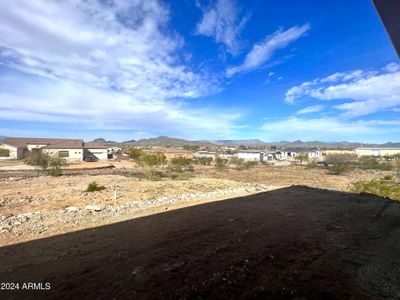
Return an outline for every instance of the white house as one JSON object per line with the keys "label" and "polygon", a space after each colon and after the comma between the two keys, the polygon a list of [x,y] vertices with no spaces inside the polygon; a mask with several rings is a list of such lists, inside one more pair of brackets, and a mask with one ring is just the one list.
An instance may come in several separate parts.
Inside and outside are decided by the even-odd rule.
{"label": "white house", "polygon": [[307,157],[313,159],[317,158],[321,158],[322,156],[322,151],[316,150],[317,151],[312,151],[304,152],[309,156]]}
{"label": "white house", "polygon": [[280,159],[284,160],[285,159],[292,158],[290,157],[294,157],[298,154],[297,153],[296,151],[286,150],[280,150],[276,152],[278,154],[279,158]]}
{"label": "white house", "polygon": [[371,148],[369,148],[365,147],[355,148],[355,152],[357,156],[388,156],[398,154],[400,154],[400,148],[392,147]]}
{"label": "white house", "polygon": [[215,159],[217,155],[217,153],[215,152],[206,151],[200,150],[202,151],[198,151],[193,154],[193,157],[207,157]]}
{"label": "white house", "polygon": [[107,159],[107,147],[101,144],[95,143],[86,143],[79,139],[64,139],[42,138],[17,138],[11,137],[9,138],[5,138],[0,146],[0,149],[8,150],[8,155],[0,154],[0,159],[23,159],[28,152],[33,151],[40,151],[44,153],[62,158],[68,161],[100,160]]}
{"label": "white house", "polygon": [[243,160],[248,161],[262,162],[264,159],[264,151],[254,150],[240,150],[237,154],[238,158]]}

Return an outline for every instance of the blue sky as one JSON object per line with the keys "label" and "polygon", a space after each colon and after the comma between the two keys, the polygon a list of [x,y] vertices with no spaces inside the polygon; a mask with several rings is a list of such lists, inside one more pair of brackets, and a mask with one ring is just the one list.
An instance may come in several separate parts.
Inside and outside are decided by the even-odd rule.
{"label": "blue sky", "polygon": [[338,1],[280,1],[184,0],[167,2],[154,0],[140,1],[34,1],[22,0],[8,2],[0,7],[0,135],[11,136],[62,137],[92,139],[98,137],[120,141],[162,135],[194,139],[237,139],[258,138],[266,141],[303,140],[380,142],[400,141],[400,63],[370,0]]}

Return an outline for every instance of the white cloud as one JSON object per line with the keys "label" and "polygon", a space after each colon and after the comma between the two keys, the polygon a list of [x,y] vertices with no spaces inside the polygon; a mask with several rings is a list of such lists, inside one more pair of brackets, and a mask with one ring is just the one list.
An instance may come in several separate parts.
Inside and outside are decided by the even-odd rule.
{"label": "white cloud", "polygon": [[392,109],[400,105],[400,64],[392,63],[381,69],[376,71],[367,71],[359,70],[350,72],[336,73],[324,78],[306,82],[298,86],[293,87],[287,91],[285,99],[287,103],[292,103],[297,99],[306,96],[326,101],[331,100],[345,100],[350,101],[336,106],[337,109],[344,111],[344,116],[355,117],[365,115],[388,109]]}
{"label": "white cloud", "polygon": [[[270,140],[308,140],[341,141],[345,140],[360,141],[382,141],[391,133],[399,133],[400,129],[395,127],[390,127],[382,129],[378,126],[391,125],[395,126],[397,124],[386,123],[381,121],[361,122],[350,122],[334,118],[328,118],[306,119],[293,117],[288,119],[267,123],[262,128],[265,133],[264,138]],[[385,135],[381,133],[385,131]]]}
{"label": "white cloud", "polygon": [[[10,88],[4,88],[0,93],[0,99],[7,99],[7,101],[0,101],[0,119],[33,122],[63,123],[68,128],[79,128],[83,130],[123,130],[152,132],[153,134],[173,132],[186,137],[199,137],[204,138],[212,134],[223,136],[231,134],[237,127],[233,124],[241,115],[233,111],[222,112],[205,108],[201,109],[190,109],[183,103],[156,99],[144,101],[134,99],[124,92],[104,89],[70,81],[56,82],[46,79],[41,79],[34,82],[19,82],[19,77],[8,77],[5,81]],[[17,94],[16,89],[20,90]],[[216,113],[219,117],[215,118]]]}
{"label": "white cloud", "polygon": [[119,1],[110,1],[105,4],[92,0],[86,2],[76,1],[54,2],[50,1],[40,2],[23,0],[17,3],[0,6],[0,56],[3,64],[22,71],[51,78],[64,78],[103,87],[111,87],[129,92],[132,96],[151,99],[163,97],[195,97],[208,92],[212,86],[205,81],[203,75],[195,73],[179,62],[179,58],[176,54],[184,41],[174,33],[167,34],[168,10],[156,0],[127,2]]}
{"label": "white cloud", "polygon": [[150,132],[171,130],[189,137],[190,133],[205,136],[211,133],[226,135],[235,127],[234,122],[240,116],[235,111],[222,113],[216,119],[208,108],[193,110],[177,99],[198,97],[218,90],[218,83],[214,76],[204,71],[197,72],[183,63],[179,54],[184,42],[182,38],[168,29],[169,10],[157,0],[135,1],[45,1],[41,2],[22,0],[0,6],[0,62],[5,68],[16,72],[3,73],[0,86],[0,119],[25,121],[64,122],[85,128],[112,129],[121,129]]}
{"label": "white cloud", "polygon": [[326,106],[320,105],[313,105],[304,108],[298,111],[297,114],[305,114],[318,112],[322,111],[325,107]]}
{"label": "white cloud", "polygon": [[196,29],[197,34],[211,37],[218,43],[224,44],[228,52],[235,56],[240,50],[239,36],[249,17],[248,15],[242,16],[240,10],[233,0],[216,0],[213,4],[203,10],[203,15],[201,21],[197,24]]}
{"label": "white cloud", "polygon": [[287,46],[292,42],[298,39],[306,33],[310,28],[310,24],[306,24],[301,26],[295,26],[285,31],[279,30],[274,33],[270,36],[267,36],[263,42],[254,45],[253,47],[247,55],[243,64],[239,66],[228,68],[226,75],[230,77],[237,73],[244,72],[248,72],[261,67],[272,58],[273,54],[279,49],[283,48]]}

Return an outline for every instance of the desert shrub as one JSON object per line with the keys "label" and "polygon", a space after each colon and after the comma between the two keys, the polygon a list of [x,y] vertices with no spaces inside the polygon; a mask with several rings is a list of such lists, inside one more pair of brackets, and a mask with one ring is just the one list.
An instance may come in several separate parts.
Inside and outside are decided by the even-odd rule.
{"label": "desert shrub", "polygon": [[234,157],[232,158],[231,158],[230,162],[235,166],[236,170],[240,170],[239,171],[243,170],[247,170],[251,168],[254,168],[257,164],[257,162],[255,161],[246,161],[243,159],[235,157]]}
{"label": "desert shrub", "polygon": [[218,156],[215,160],[215,165],[217,169],[224,169],[226,166],[226,160],[223,159],[219,157]]}
{"label": "desert shrub", "polygon": [[56,157],[51,156],[36,150],[29,152],[25,159],[25,163],[29,165],[35,166],[36,168],[40,170],[44,173],[51,176],[58,176],[62,175],[63,167],[66,166],[66,160]]}
{"label": "desert shrub", "polygon": [[303,162],[307,162],[309,159],[307,153],[299,153],[295,158],[295,160],[299,162],[301,165]]}
{"label": "desert shrub", "polygon": [[8,157],[10,152],[8,149],[0,148],[0,157]]}
{"label": "desert shrub", "polygon": [[382,170],[392,170],[393,168],[392,164],[391,163],[387,161],[381,162],[378,158],[370,156],[363,156],[359,158],[358,163],[359,168],[363,169]]}
{"label": "desert shrub", "polygon": [[212,157],[198,157],[194,159],[194,163],[204,165],[210,165],[212,163],[213,159]]}
{"label": "desert shrub", "polygon": [[330,154],[325,157],[325,161],[328,166],[329,172],[329,174],[335,175],[339,175],[353,168],[357,161],[357,159],[356,155],[348,154]]}
{"label": "desert shrub", "polygon": [[245,163],[245,169],[255,168],[254,167],[258,164],[256,161],[248,161],[246,162]]}
{"label": "desert shrub", "polygon": [[139,165],[144,168],[147,174],[148,179],[154,179],[155,177],[159,177],[156,172],[156,168],[165,165],[167,162],[166,157],[161,153],[144,153],[139,157],[138,162]]}
{"label": "desert shrub", "polygon": [[61,176],[63,171],[63,167],[66,166],[66,161],[63,159],[55,157],[50,157],[49,161],[48,162],[48,166],[45,172],[46,172],[47,175],[54,176]]}
{"label": "desert shrub", "polygon": [[315,169],[319,168],[319,167],[316,161],[313,161],[309,162],[306,166],[307,169]]}
{"label": "desert shrub", "polygon": [[383,179],[386,180],[393,180],[393,176],[389,175],[386,175],[386,177],[385,175]]}
{"label": "desert shrub", "polygon": [[350,167],[348,165],[344,164],[336,164],[329,167],[329,174],[334,175],[339,175],[344,173],[350,169]]}
{"label": "desert shrub", "polygon": [[89,183],[86,190],[84,191],[89,192],[94,192],[101,191],[107,188],[104,186],[99,185],[96,181],[92,181],[94,182]]}
{"label": "desert shrub", "polygon": [[354,184],[351,190],[352,192],[361,193],[363,192],[377,195],[382,197],[386,197],[390,198],[394,200],[400,200],[400,184],[393,182],[389,182],[381,180],[370,180],[372,181],[358,182]]}
{"label": "desert shrub", "polygon": [[125,148],[124,153],[127,154],[131,159],[135,160],[139,159],[144,153],[142,149],[137,148],[133,147],[131,147],[126,149]]}
{"label": "desert shrub", "polygon": [[192,159],[181,157],[175,157],[177,158],[172,158],[170,162],[171,164],[171,169],[177,172],[182,172],[184,169],[189,170],[193,170],[192,163],[193,165],[193,163]]}

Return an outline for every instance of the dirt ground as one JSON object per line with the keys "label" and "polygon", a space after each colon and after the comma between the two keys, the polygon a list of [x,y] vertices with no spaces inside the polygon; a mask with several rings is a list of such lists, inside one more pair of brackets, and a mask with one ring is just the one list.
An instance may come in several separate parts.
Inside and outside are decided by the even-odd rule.
{"label": "dirt ground", "polygon": [[[13,291],[0,290],[2,298],[19,299],[231,299],[398,299],[400,295],[400,203],[368,195],[360,195],[296,186],[244,197],[209,203],[156,214],[119,223],[0,248],[0,282],[20,282],[20,289]],[[22,289],[24,282],[41,283],[44,290],[31,291]],[[45,290],[48,282],[51,290]]]}
{"label": "dirt ground", "polygon": [[[306,185],[312,187],[343,191],[348,191],[352,183],[359,181],[379,178],[392,173],[379,171],[361,171],[348,173],[338,176],[329,175],[325,169],[308,169],[302,166],[259,167],[243,171],[228,169],[218,171],[211,168],[196,168],[195,172],[186,173],[189,177],[185,180],[174,180],[166,177],[159,181],[152,181],[132,176],[133,169],[123,169],[129,165],[120,164],[117,171],[124,175],[106,174],[111,170],[107,169],[97,170],[95,174],[72,175],[57,177],[40,176],[26,177],[8,177],[0,178],[0,245],[7,245],[79,230],[105,225],[159,212],[224,199],[252,194],[293,185]],[[90,193],[85,191],[89,183],[94,181],[106,188],[102,191]]]}

